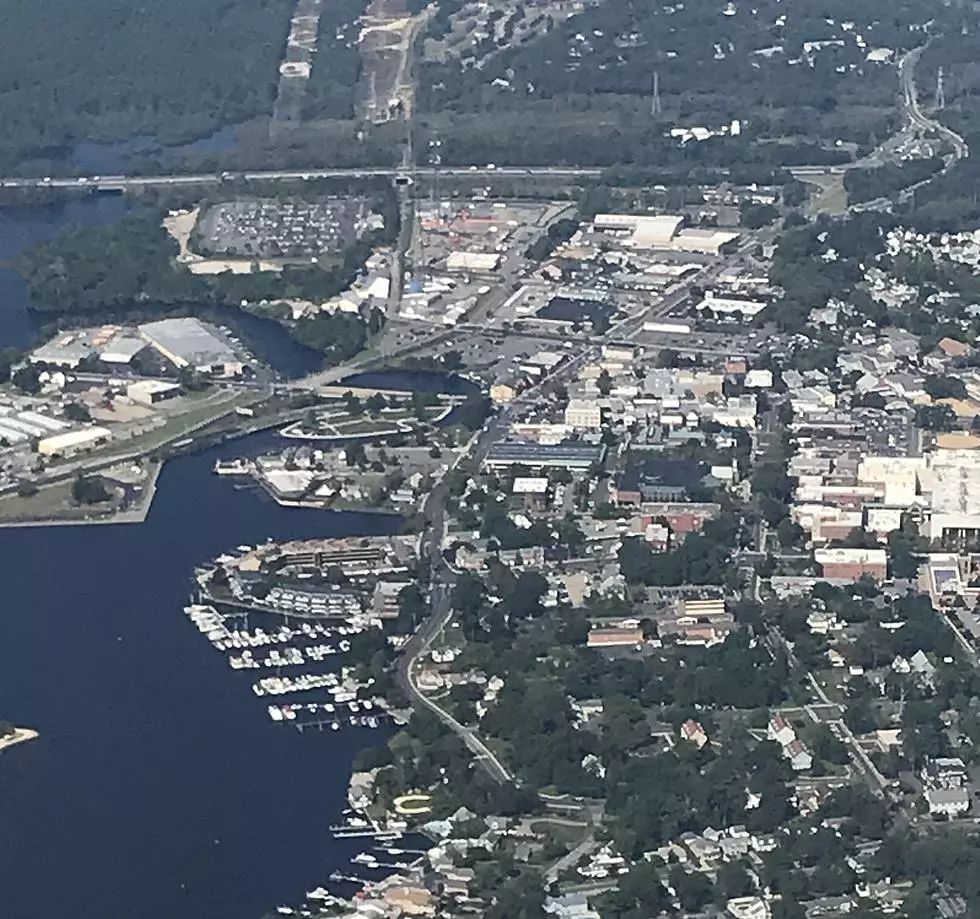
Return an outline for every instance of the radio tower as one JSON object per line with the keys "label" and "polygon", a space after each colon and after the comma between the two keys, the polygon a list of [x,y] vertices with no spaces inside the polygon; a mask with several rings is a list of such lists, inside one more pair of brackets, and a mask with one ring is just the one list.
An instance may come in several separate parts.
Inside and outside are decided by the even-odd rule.
{"label": "radio tower", "polygon": [[944,80],[944,75],[943,68],[939,66],[937,74],[937,79],[935,97],[935,109],[938,110],[944,109],[945,105]]}
{"label": "radio tower", "polygon": [[662,106],[659,88],[659,72],[655,71],[653,75],[653,83],[651,105],[651,116],[658,117],[662,115]]}

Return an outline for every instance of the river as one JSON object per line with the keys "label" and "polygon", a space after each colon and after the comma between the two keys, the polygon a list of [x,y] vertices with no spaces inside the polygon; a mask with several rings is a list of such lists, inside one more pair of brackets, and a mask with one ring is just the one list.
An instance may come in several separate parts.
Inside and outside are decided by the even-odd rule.
{"label": "river", "polygon": [[[233,672],[183,615],[194,565],[236,545],[274,539],[387,532],[394,524],[391,518],[282,508],[256,491],[238,491],[211,473],[213,460],[258,447],[240,442],[167,463],[145,524],[0,530],[6,600],[0,619],[0,717],[40,730],[41,737],[0,755],[0,914],[6,919],[44,919],[63,911],[79,919],[255,919],[282,902],[296,902],[363,847],[357,840],[334,841],[327,830],[342,810],[352,758],[361,746],[380,738],[367,728],[305,735],[268,719],[265,703],[251,693],[249,672]],[[95,197],[60,205],[0,210],[0,259],[45,240],[66,225],[92,226],[119,218],[127,206],[121,198]],[[26,285],[13,273],[0,270],[0,345],[25,346],[36,331],[26,310]],[[291,363],[292,351],[279,349],[280,369],[287,376],[304,372],[304,359]]]}
{"label": "river", "polygon": [[340,816],[352,758],[362,744],[379,739],[368,729],[303,734],[268,720],[265,703],[249,691],[254,675],[232,671],[182,614],[194,565],[238,544],[283,538],[387,532],[394,525],[390,517],[283,509],[254,491],[237,491],[210,472],[216,456],[234,456],[244,448],[241,443],[175,460],[164,469],[150,516],[143,525],[0,530],[7,602],[0,623],[0,715],[40,731],[41,738],[0,756],[0,880],[5,918],[47,919],[60,907],[77,919],[254,919],[281,902],[295,901],[346,863],[358,842],[332,840],[326,828]]}

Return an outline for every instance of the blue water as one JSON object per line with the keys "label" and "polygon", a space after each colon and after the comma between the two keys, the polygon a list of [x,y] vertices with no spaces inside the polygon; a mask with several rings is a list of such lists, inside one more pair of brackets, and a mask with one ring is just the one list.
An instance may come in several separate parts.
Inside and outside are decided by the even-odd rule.
{"label": "blue water", "polygon": [[173,461],[165,467],[150,517],[143,525],[0,530],[6,600],[0,622],[0,717],[40,730],[42,738],[0,755],[0,887],[4,919],[47,919],[65,909],[76,919],[249,919],[284,902],[295,902],[362,847],[356,840],[334,841],[326,828],[339,818],[353,754],[378,735],[366,729],[304,734],[268,720],[264,701],[251,693],[252,674],[232,671],[183,615],[192,569],[198,563],[236,545],[274,538],[381,533],[394,526],[389,517],[284,509],[254,492],[237,491],[210,473],[216,456],[236,456],[247,446],[241,443]]}
{"label": "blue water", "polygon": [[347,385],[355,387],[387,389],[411,392],[440,393],[456,395],[469,395],[479,390],[479,386],[467,379],[458,375],[437,372],[394,369],[362,372],[344,378],[338,385]]}

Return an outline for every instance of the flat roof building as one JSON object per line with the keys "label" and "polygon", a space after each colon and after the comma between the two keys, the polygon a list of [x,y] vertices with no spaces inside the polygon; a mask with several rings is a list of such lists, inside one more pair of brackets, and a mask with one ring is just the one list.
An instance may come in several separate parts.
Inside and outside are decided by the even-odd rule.
{"label": "flat roof building", "polygon": [[39,441],[37,449],[40,455],[52,457],[69,457],[105,444],[111,440],[111,433],[108,429],[103,427],[93,426],[63,433],[44,438]]}
{"label": "flat roof building", "polygon": [[241,361],[232,348],[200,321],[190,316],[163,320],[139,326],[139,331],[144,340],[178,368],[190,367],[205,372],[235,373],[241,371]]}
{"label": "flat roof building", "polygon": [[584,430],[600,430],[602,425],[601,409],[597,401],[584,399],[571,399],[565,409],[564,415],[565,424],[572,428],[576,428]]}
{"label": "flat roof building", "polygon": [[448,271],[471,271],[481,273],[488,273],[496,270],[500,262],[500,255],[495,253],[472,252],[466,251],[454,251],[447,256],[446,267]]}
{"label": "flat roof building", "polygon": [[127,397],[138,404],[151,405],[175,397],[181,393],[181,386],[176,383],[160,380],[142,380],[129,385],[126,390]]}
{"label": "flat roof building", "polygon": [[99,354],[99,360],[107,364],[128,365],[148,346],[146,341],[138,337],[132,336],[118,336],[110,341],[106,347]]}
{"label": "flat roof building", "polygon": [[845,578],[855,582],[866,575],[880,582],[887,577],[887,552],[883,549],[847,548],[822,548],[814,551],[814,560],[822,569],[824,576],[828,578]]}
{"label": "flat roof building", "polygon": [[571,443],[548,444],[503,442],[492,446],[484,462],[488,468],[504,468],[516,465],[523,465],[534,468],[562,467],[581,470],[589,469],[594,463],[600,463],[605,455],[606,448],[603,444]]}
{"label": "flat roof building", "polygon": [[939,449],[933,454],[929,466],[931,477],[931,512],[927,534],[930,539],[969,539],[980,530],[980,453],[972,450]]}
{"label": "flat roof building", "polygon": [[626,647],[631,647],[642,644],[645,640],[642,629],[638,628],[633,629],[619,628],[594,628],[588,633],[587,646],[591,648]]}

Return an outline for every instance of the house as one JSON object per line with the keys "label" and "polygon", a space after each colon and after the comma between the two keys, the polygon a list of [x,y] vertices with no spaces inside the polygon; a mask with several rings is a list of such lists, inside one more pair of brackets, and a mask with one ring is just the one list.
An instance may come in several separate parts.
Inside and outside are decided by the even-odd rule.
{"label": "house", "polygon": [[571,893],[558,897],[548,897],[545,902],[543,908],[545,912],[556,917],[556,919],[599,919],[599,914],[590,907],[586,893]]}
{"label": "house", "polygon": [[512,386],[506,383],[501,382],[491,386],[489,392],[491,400],[496,404],[505,404],[510,402],[517,396],[517,390]]}
{"label": "house", "polygon": [[967,788],[939,788],[926,790],[925,797],[931,815],[951,818],[965,814],[970,808],[970,796]]}
{"label": "house", "polygon": [[767,736],[769,740],[776,741],[780,746],[785,747],[796,739],[795,730],[787,719],[777,712],[770,718],[767,730]]}
{"label": "house", "polygon": [[799,739],[792,741],[783,748],[783,752],[794,771],[804,771],[812,768],[813,757]]}
{"label": "house", "polygon": [[391,906],[408,915],[435,915],[436,909],[436,901],[432,893],[424,887],[405,884],[391,887],[384,890],[382,895],[384,900]]}
{"label": "house", "polygon": [[680,729],[680,736],[682,740],[695,744],[699,749],[704,747],[708,742],[709,739],[703,727],[699,722],[689,719],[683,723]]}

